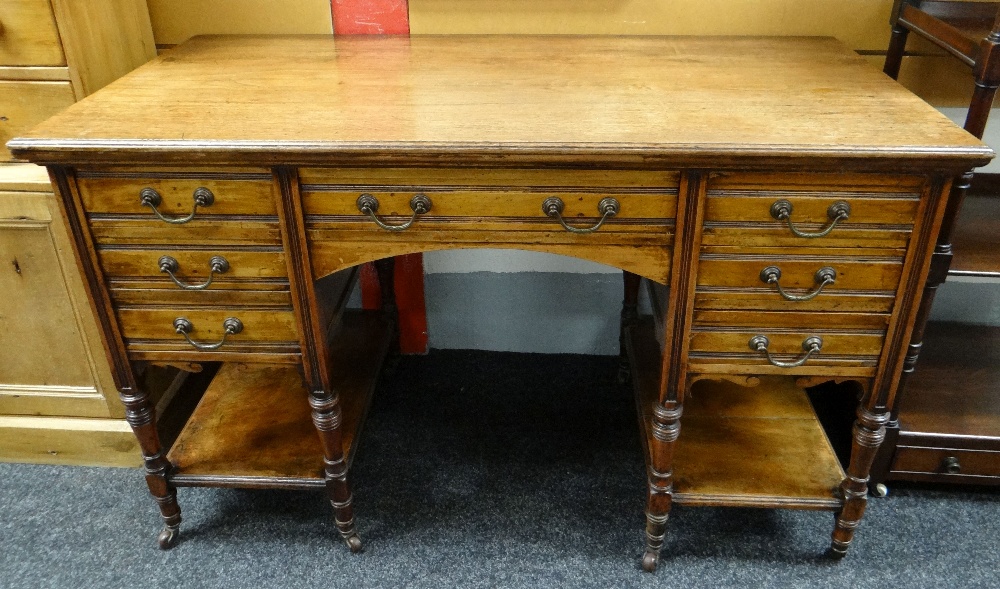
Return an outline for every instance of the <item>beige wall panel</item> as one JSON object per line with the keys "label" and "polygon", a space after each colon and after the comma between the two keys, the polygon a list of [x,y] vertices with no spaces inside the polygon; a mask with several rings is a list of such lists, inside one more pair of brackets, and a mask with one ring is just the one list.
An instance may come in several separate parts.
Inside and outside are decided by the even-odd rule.
{"label": "beige wall panel", "polygon": [[892,0],[760,0],[749,2],[726,0],[510,0],[504,3],[490,0],[409,0],[411,34],[497,33],[740,35],[821,35],[837,37],[856,49],[885,49],[890,33],[888,23]]}
{"label": "beige wall panel", "polygon": [[177,44],[195,35],[208,34],[333,34],[331,0],[147,0],[156,43],[163,45]]}

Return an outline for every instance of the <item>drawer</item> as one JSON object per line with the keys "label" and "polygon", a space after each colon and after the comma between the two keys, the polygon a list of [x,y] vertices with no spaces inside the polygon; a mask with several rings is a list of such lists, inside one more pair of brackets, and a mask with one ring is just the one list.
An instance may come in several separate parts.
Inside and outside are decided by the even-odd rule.
{"label": "drawer", "polygon": [[926,179],[920,176],[894,176],[850,174],[766,174],[741,173],[716,175],[711,178],[707,189],[703,241],[704,245],[841,247],[902,249],[906,247],[919,207]]}
{"label": "drawer", "polygon": [[[701,254],[696,290],[696,308],[764,309],[805,311],[810,310],[857,312],[889,312],[892,306],[903,268],[903,257],[843,257],[808,254],[789,255],[786,250],[776,250],[772,253],[736,254]],[[819,291],[809,300],[790,300],[809,296]],[[829,276],[834,281],[824,285]],[[778,277],[774,282],[767,282],[773,277]]]}
{"label": "drawer", "polygon": [[[183,351],[200,352],[180,335],[175,331],[174,321],[182,317],[190,322],[189,338],[200,344],[217,344],[226,336],[225,343],[217,349],[223,351],[250,343],[267,343],[298,342],[294,313],[290,308],[282,310],[261,308],[255,309],[242,308],[184,307],[171,308],[155,307],[126,307],[122,306],[117,312],[123,336],[126,340],[130,349],[141,348],[143,343],[171,342]],[[243,327],[238,333],[226,335],[225,321],[229,318],[237,318]]]}
{"label": "drawer", "polygon": [[968,477],[978,477],[1000,479],[1000,451],[918,447],[899,445],[896,449],[891,470],[895,473],[914,473],[939,476],[942,483],[950,479],[964,479],[964,482],[972,482]]}
{"label": "drawer", "polygon": [[0,161],[10,161],[14,159],[6,147],[7,141],[49,118],[74,103],[75,99],[70,82],[10,81],[0,80]]}
{"label": "drawer", "polygon": [[679,174],[675,172],[532,170],[432,170],[420,169],[338,170],[302,170],[301,175],[304,209],[312,227],[327,223],[350,224],[375,231],[384,231],[359,209],[359,196],[368,194],[377,204],[376,214],[387,223],[400,224],[413,216],[412,200],[418,195],[426,196],[430,204],[430,210],[417,216],[410,231],[457,229],[464,225],[487,231],[564,231],[557,218],[543,212],[543,204],[550,200],[571,227],[585,228],[595,225],[604,215],[603,203],[614,203],[615,214],[607,219],[599,232],[662,231],[663,225],[671,226],[676,213]]}
{"label": "drawer", "polygon": [[50,0],[4,0],[0,5],[0,66],[62,66],[66,64],[54,16],[51,9]]}
{"label": "drawer", "polygon": [[[766,372],[809,373],[820,367],[866,367],[873,370],[881,353],[885,337],[885,331],[856,331],[838,328],[769,327],[719,327],[693,326],[690,336],[690,363],[740,364],[766,368]],[[806,356],[805,344],[809,338],[820,337],[821,347],[798,366],[783,367],[775,365],[771,362],[794,363]],[[769,354],[757,349],[757,342],[752,349],[750,341],[761,336],[767,339],[761,341]]]}
{"label": "drawer", "polygon": [[198,197],[203,198],[195,213],[194,218],[262,216],[277,217],[275,201],[272,195],[271,174],[265,170],[210,174],[199,171],[150,171],[132,172],[81,170],[77,174],[77,183],[83,207],[92,219],[104,219],[110,216],[132,215],[182,231],[190,224],[169,224],[159,219],[150,205],[143,204],[143,196],[149,197],[159,213],[171,219],[184,218],[192,214]]}
{"label": "drawer", "polygon": [[221,248],[195,249],[180,249],[162,246],[140,249],[112,248],[108,247],[100,248],[98,252],[102,269],[107,277],[144,279],[162,284],[167,287],[181,289],[164,269],[170,270],[176,280],[187,286],[199,286],[211,279],[211,283],[205,288],[223,287],[228,283],[254,281],[287,277],[287,270],[283,250],[276,248],[265,250],[241,250]]}

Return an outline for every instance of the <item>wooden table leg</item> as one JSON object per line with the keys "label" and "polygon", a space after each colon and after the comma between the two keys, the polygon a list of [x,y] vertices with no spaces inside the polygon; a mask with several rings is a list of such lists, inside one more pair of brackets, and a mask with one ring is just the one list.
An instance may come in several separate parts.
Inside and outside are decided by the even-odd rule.
{"label": "wooden table leg", "polygon": [[858,407],[857,420],[853,428],[853,439],[851,456],[846,477],[839,488],[844,498],[844,505],[836,514],[836,525],[832,536],[831,553],[836,558],[842,558],[847,551],[866,508],[867,500],[867,487],[870,471],[877,452],[885,437],[885,425],[889,417],[888,411],[884,409],[878,410],[867,406],[870,395],[866,395],[865,404]]}
{"label": "wooden table leg", "polygon": [[158,536],[158,545],[165,550],[171,548],[178,542],[181,511],[177,501],[176,488],[166,479],[171,467],[165,456],[155,425],[155,409],[144,390],[137,387],[129,389],[121,389],[119,393],[126,410],[126,420],[130,425],[138,440],[144,460],[145,478],[148,488],[158,505],[164,525],[163,529]]}
{"label": "wooden table leg", "polygon": [[643,569],[649,572],[656,571],[666,532],[666,526],[672,505],[673,492],[672,479],[673,459],[676,441],[679,437],[682,406],[678,401],[668,401],[655,407],[652,423],[652,439],[650,443],[650,465],[648,475],[648,498],[646,514],[646,547],[642,562]]}

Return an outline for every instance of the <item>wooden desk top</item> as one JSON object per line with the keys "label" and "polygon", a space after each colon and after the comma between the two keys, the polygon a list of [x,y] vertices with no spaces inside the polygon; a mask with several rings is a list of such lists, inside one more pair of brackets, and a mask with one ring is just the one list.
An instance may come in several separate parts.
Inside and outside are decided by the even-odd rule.
{"label": "wooden desk top", "polygon": [[166,53],[8,144],[17,156],[44,163],[201,161],[207,163],[328,163],[378,159],[390,152],[395,161],[427,161],[447,155],[453,163],[539,163],[596,158],[603,162],[645,166],[667,157],[672,165],[721,165],[750,158],[786,165],[793,160],[874,158],[893,166],[917,159],[954,170],[986,163],[992,151],[832,38],[491,36],[375,37],[198,37]]}

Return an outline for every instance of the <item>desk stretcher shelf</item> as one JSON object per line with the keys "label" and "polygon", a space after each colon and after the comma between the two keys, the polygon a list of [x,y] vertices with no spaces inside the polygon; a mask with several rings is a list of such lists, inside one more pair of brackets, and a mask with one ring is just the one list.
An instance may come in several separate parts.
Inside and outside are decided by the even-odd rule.
{"label": "desk stretcher shelf", "polygon": [[[312,420],[307,391],[296,366],[228,363],[221,368],[168,454],[168,458],[175,468],[169,479],[177,486],[198,486],[299,489],[324,487],[322,447]],[[344,451],[350,464],[390,340],[390,328],[379,311],[344,311],[340,327],[331,344],[333,388],[339,395],[343,416]]]}
{"label": "desk stretcher shelf", "polygon": [[[845,474],[803,390],[795,386],[793,377],[761,377],[757,387],[743,387],[729,382],[701,381],[694,385],[692,394],[685,402],[681,430],[674,457],[674,502],[686,505],[737,506],[812,509],[838,509],[843,504],[837,493]],[[651,436],[652,410],[658,392],[661,357],[651,320],[643,320],[631,328],[627,344],[641,428],[647,442]]]}

